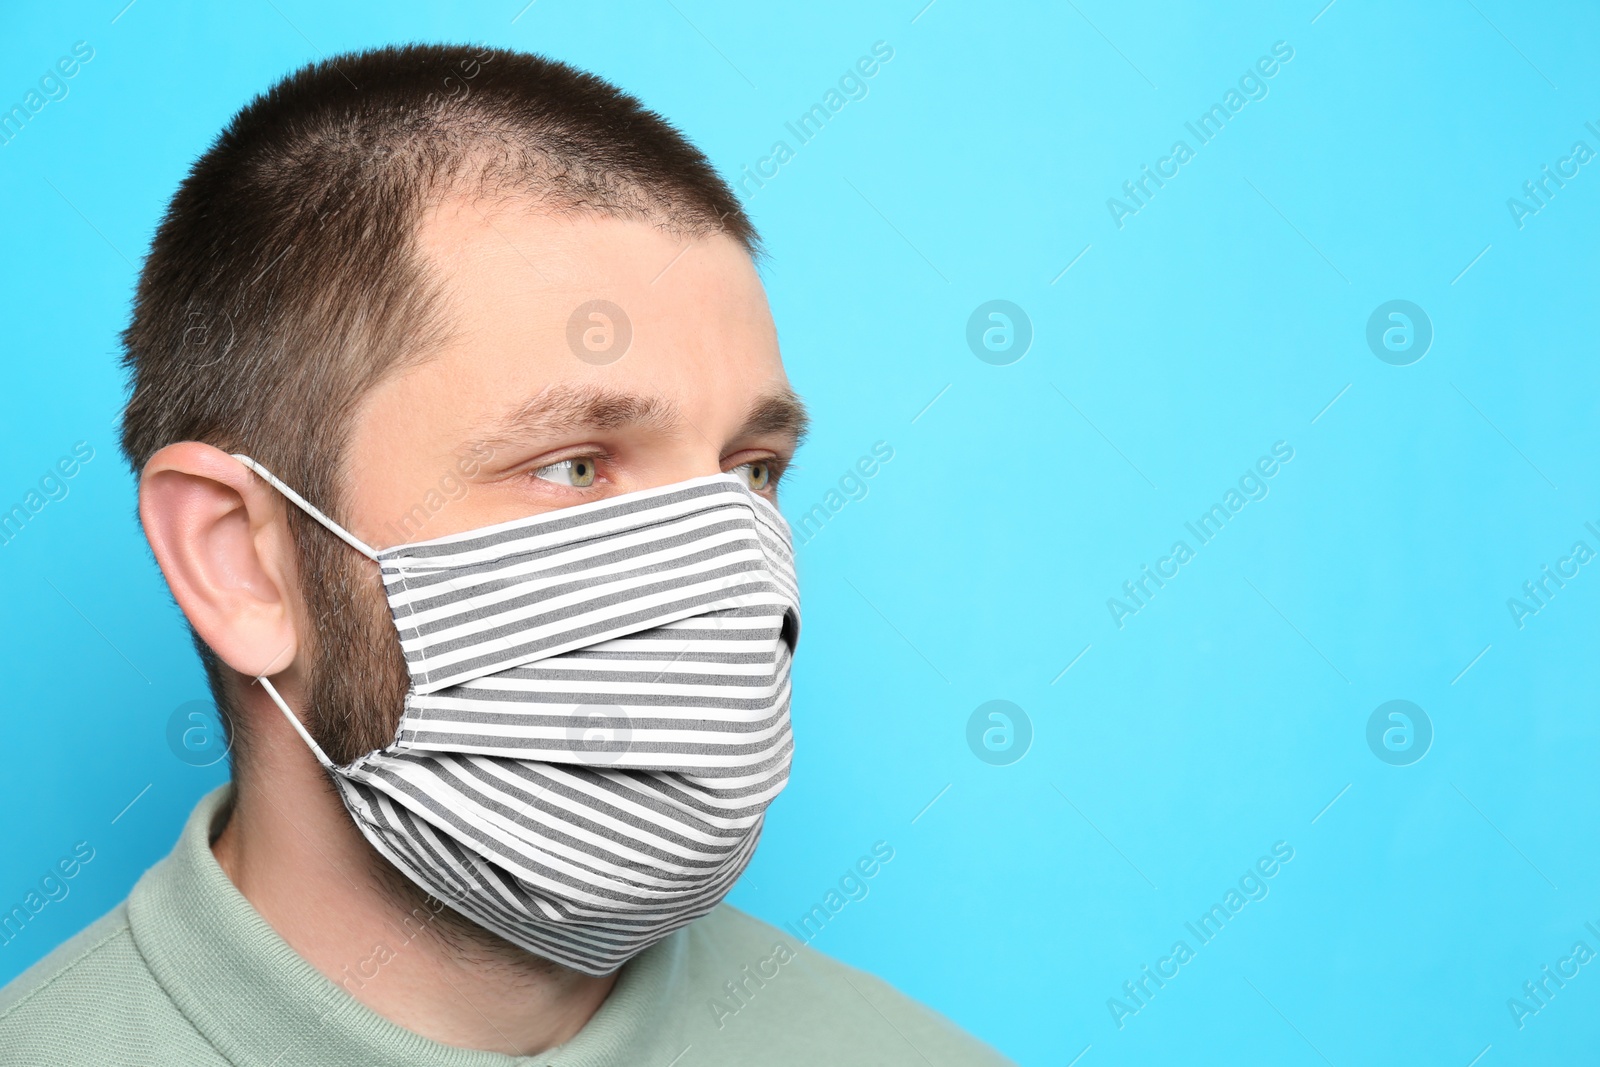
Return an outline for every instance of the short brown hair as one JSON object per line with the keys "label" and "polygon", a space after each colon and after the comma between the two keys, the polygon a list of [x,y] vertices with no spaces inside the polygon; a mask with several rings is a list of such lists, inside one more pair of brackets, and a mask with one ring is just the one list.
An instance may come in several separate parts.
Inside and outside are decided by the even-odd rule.
{"label": "short brown hair", "polygon": [[[468,46],[410,45],[337,56],[293,72],[238,113],[183,180],[155,234],[122,343],[132,392],[122,418],[122,449],[135,474],[166,444],[192,440],[252,455],[336,519],[343,513],[343,457],[351,416],[364,395],[389,372],[424,358],[452,331],[415,246],[424,211],[450,196],[529,200],[550,214],[630,217],[690,236],[721,231],[759,259],[759,238],[729,186],[678,130],[635,98],[594,75],[533,54]],[[350,600],[379,596],[375,570],[361,570],[348,549],[292,507],[288,513],[304,592],[314,621],[312,673],[339,672],[343,654],[400,657],[394,636],[355,631],[346,616]],[[307,726],[335,761],[346,762],[391,740],[394,726],[324,700],[307,712]],[[194,637],[235,753],[247,746],[221,661]],[[344,641],[381,642],[384,648],[343,648]],[[398,713],[401,693],[379,694]],[[348,679],[350,686],[377,685],[374,679]]]}

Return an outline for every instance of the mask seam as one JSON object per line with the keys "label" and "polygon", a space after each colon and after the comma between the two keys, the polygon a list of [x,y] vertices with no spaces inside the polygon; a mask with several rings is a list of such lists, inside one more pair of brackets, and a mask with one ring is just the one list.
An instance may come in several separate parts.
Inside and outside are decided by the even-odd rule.
{"label": "mask seam", "polygon": [[[393,572],[407,595],[411,592],[404,569],[397,564]],[[411,697],[417,685],[413,682],[408,687],[402,717],[403,724],[405,712],[410,710]],[[417,614],[414,606],[408,598],[405,602],[408,621]],[[413,621],[410,627],[414,639],[420,643],[422,639],[419,628]],[[424,684],[430,683],[430,671],[425,667],[422,672],[422,680]],[[404,634],[398,619],[396,620],[397,628],[403,641]],[[392,607],[393,602],[391,597],[390,602]],[[397,737],[399,731],[397,726]]]}

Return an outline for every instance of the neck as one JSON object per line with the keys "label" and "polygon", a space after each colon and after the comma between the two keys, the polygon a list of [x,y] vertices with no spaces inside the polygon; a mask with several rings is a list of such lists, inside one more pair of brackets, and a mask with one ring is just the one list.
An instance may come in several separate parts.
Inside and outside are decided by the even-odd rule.
{"label": "neck", "polygon": [[257,911],[295,951],[370,1010],[422,1036],[449,1045],[517,1055],[534,1054],[572,1039],[599,1007],[615,982],[615,975],[595,978],[528,953],[474,924],[414,886],[365,842],[322,770],[296,736],[252,738],[250,772],[237,784],[233,813],[212,849],[222,869]]}

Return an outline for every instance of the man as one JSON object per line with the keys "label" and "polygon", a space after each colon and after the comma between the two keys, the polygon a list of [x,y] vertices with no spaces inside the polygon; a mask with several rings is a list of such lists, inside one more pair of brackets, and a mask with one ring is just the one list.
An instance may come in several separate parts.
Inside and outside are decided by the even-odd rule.
{"label": "man", "polygon": [[755,261],[759,240],[729,188],[675,129],[609,84],[560,64],[509,51],[414,46],[339,57],[299,71],[245,108],[184,180],[151,246],[124,345],[133,388],[123,422],[123,447],[140,480],[140,517],[157,560],[192,629],[232,746],[233,782],[200,802],[172,855],[146,874],[127,901],[0,993],[0,1045],[6,1064],[605,1064],[994,1063],[1000,1058],[924,1008],[720,902],[743,869],[789,767],[788,675],[799,624],[788,532],[772,502],[806,419],[787,382]]}

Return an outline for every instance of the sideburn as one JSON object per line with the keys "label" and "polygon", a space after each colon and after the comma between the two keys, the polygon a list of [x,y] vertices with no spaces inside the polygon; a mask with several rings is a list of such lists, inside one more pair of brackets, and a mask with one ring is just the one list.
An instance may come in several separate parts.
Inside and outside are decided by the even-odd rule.
{"label": "sideburn", "polygon": [[307,529],[294,532],[301,549],[299,563],[306,604],[313,620],[310,731],[333,762],[343,765],[393,742],[398,729],[410,680],[376,565],[305,517],[294,515]]}

